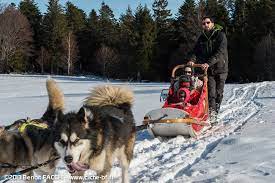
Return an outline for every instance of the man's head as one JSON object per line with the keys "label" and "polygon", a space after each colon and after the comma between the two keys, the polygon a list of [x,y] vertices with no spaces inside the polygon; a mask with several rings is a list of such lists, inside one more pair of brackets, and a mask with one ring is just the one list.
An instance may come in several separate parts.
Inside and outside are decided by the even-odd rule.
{"label": "man's head", "polygon": [[209,16],[205,16],[204,18],[203,16],[202,22],[202,26],[203,30],[207,32],[212,30],[214,27],[214,19],[213,18]]}
{"label": "man's head", "polygon": [[192,68],[190,66],[186,66],[184,69],[184,75],[192,75]]}

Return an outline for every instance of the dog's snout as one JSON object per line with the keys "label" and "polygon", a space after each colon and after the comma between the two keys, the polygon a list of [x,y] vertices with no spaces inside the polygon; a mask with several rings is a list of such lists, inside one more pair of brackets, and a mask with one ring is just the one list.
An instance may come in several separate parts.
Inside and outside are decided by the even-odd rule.
{"label": "dog's snout", "polygon": [[65,162],[69,164],[70,163],[73,161],[73,157],[70,155],[64,157]]}

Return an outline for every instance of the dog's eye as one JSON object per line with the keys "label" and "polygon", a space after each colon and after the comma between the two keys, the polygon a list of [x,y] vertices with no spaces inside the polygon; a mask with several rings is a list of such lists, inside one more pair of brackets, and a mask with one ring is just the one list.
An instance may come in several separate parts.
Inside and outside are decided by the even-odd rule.
{"label": "dog's eye", "polygon": [[74,144],[74,145],[79,142],[80,139],[78,138],[73,142],[71,143]]}
{"label": "dog's eye", "polygon": [[65,146],[66,144],[66,143],[62,138],[59,142],[61,145]]}

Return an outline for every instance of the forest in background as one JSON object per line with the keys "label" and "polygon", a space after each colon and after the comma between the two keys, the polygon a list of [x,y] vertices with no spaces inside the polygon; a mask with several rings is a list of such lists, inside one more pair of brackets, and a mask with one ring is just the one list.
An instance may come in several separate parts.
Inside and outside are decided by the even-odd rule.
{"label": "forest in background", "polygon": [[169,81],[171,70],[175,65],[187,62],[188,56],[201,32],[201,20],[204,15],[214,16],[216,23],[222,26],[228,40],[229,60],[229,74],[227,82],[247,82],[269,80],[275,80],[275,0],[183,0],[176,15],[172,16],[171,11],[167,7],[169,0],[154,0],[152,7],[140,5],[134,10],[129,6],[119,18],[115,18],[112,8],[103,1],[99,10],[92,9],[87,16],[84,11],[68,1],[64,7],[60,5],[59,0],[49,0],[46,13],[42,14],[34,0],[22,0],[17,7],[14,3],[8,4],[0,4],[0,73],[30,73],[72,75],[97,75],[107,78],[113,78],[129,80]]}

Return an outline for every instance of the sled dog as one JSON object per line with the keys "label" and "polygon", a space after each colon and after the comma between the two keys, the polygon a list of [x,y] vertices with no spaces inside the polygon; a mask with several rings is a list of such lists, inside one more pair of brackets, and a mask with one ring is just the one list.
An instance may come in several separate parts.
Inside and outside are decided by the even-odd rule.
{"label": "sled dog", "polygon": [[61,111],[57,116],[57,138],[54,145],[63,161],[66,165],[70,173],[77,175],[83,175],[86,170],[91,169],[97,172],[101,182],[107,181],[111,169],[114,161],[117,157],[122,168],[122,182],[129,182],[128,173],[129,164],[133,156],[133,151],[135,140],[135,125],[133,115],[131,109],[133,102],[133,93],[127,89],[121,87],[109,86],[100,86],[93,89],[78,112],[70,112],[64,115]]}
{"label": "sled dog", "polygon": [[[49,98],[49,102],[48,107],[41,119],[35,120],[35,125],[32,123],[28,123],[19,120],[9,126],[11,128],[7,129],[3,127],[0,128],[0,164],[8,164],[13,166],[4,168],[0,168],[0,176],[4,175],[8,175],[13,173],[19,169],[23,169],[46,162],[47,161],[53,159],[58,156],[57,152],[53,146],[54,141],[55,137],[53,125],[57,113],[63,111],[64,107],[64,98],[63,94],[56,84],[54,80],[49,79],[46,83]],[[35,170],[36,173],[42,175],[49,175],[54,173],[57,162],[57,160],[51,162],[45,166],[39,168]],[[27,174],[32,175],[32,171]],[[22,124],[25,126],[22,129]]]}

